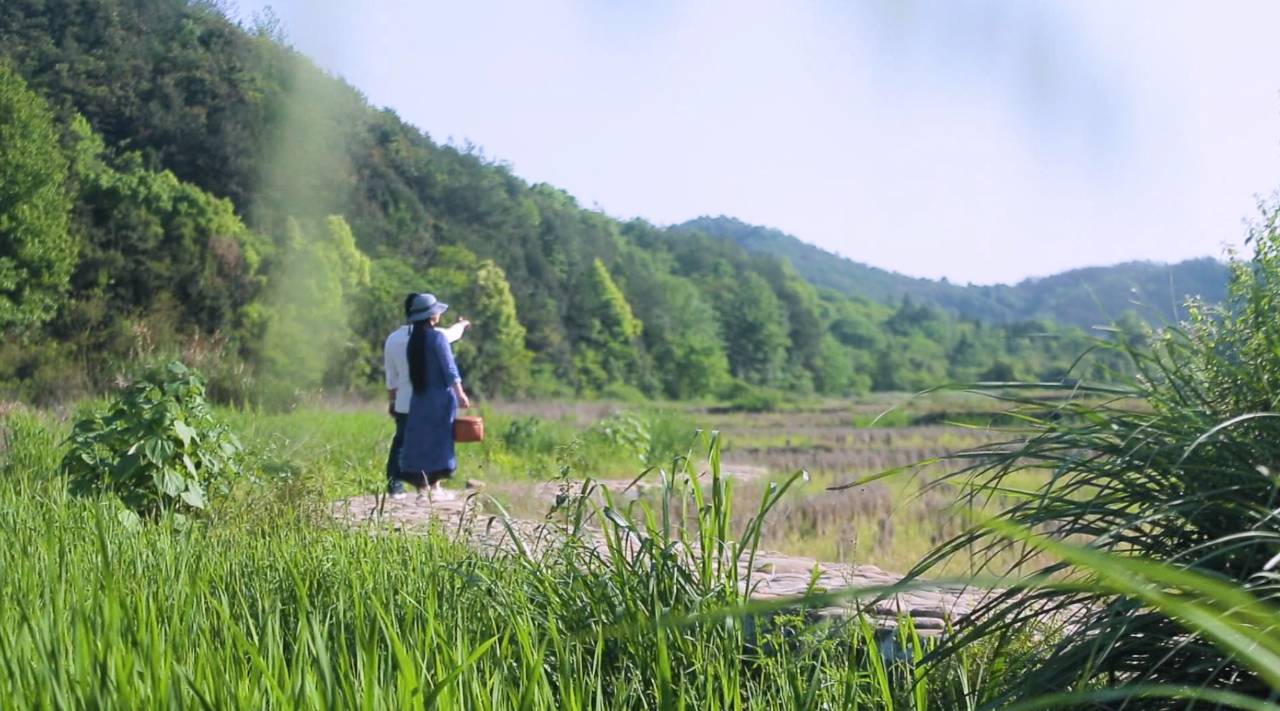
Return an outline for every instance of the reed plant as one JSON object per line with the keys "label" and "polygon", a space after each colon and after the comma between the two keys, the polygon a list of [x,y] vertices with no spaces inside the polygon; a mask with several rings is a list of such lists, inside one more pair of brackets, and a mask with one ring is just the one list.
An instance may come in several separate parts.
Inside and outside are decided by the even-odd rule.
{"label": "reed plant", "polygon": [[[1011,502],[998,512],[997,523],[977,523],[924,558],[913,574],[924,577],[948,560],[964,558],[1005,585],[934,656],[942,660],[980,641],[992,641],[1033,628],[1054,627],[1060,640],[1044,649],[1033,672],[1000,703],[1024,702],[1050,692],[1055,706],[1089,708],[1273,708],[1280,697],[1280,409],[1280,235],[1274,210],[1251,235],[1254,258],[1233,261],[1229,301],[1219,308],[1193,303],[1188,322],[1150,334],[1146,344],[1118,338],[1098,345],[1129,361],[1139,376],[1131,387],[1099,387],[1081,384],[992,385],[978,390],[1005,401],[1024,423],[1013,438],[956,455],[961,467],[938,483],[962,486],[970,509],[1001,499]],[[1051,388],[1064,395],[1051,411],[1042,399],[1022,393]],[[1017,475],[1030,471],[1048,474],[1040,487],[1019,487]],[[1013,562],[996,569],[996,560]]]}

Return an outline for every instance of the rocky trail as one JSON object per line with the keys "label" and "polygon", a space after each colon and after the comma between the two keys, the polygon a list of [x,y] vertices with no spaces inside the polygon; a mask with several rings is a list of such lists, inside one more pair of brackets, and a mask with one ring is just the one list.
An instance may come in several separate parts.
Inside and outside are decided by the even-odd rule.
{"label": "rocky trail", "polygon": [[[358,496],[335,503],[332,514],[346,525],[361,527],[378,525],[406,532],[423,531],[434,523],[444,531],[481,548],[516,548],[513,534],[524,549],[536,551],[557,540],[561,530],[553,521],[504,517],[475,484],[466,490],[450,492],[453,498],[437,500],[411,495],[397,500],[383,495]],[[847,589],[878,588],[898,583],[902,577],[874,566],[824,562],[810,558],[769,551],[757,551],[747,571],[747,560],[740,563],[740,576],[745,580],[750,571],[752,599],[771,600],[802,596],[810,590],[829,593]],[[820,617],[837,618],[863,613],[880,629],[892,629],[904,615],[910,618],[921,636],[937,635],[972,611],[980,603],[985,590],[940,585],[896,594],[886,599],[857,603],[850,601],[813,611]],[[550,504],[573,488],[550,482],[527,487],[526,494]],[[628,495],[636,490],[629,481],[605,481],[597,483],[615,494]],[[745,478],[762,475],[764,470],[741,468],[732,473]],[[596,542],[603,552],[603,540]]]}

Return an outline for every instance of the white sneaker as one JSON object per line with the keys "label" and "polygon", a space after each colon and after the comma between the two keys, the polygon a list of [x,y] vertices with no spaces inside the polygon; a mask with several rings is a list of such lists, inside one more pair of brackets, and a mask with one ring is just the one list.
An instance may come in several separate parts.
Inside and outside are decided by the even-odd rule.
{"label": "white sneaker", "polygon": [[456,499],[456,495],[455,493],[438,485],[431,489],[430,493],[432,500],[449,501]]}
{"label": "white sneaker", "polygon": [[405,500],[409,495],[405,492],[398,492],[390,495],[391,500]]}

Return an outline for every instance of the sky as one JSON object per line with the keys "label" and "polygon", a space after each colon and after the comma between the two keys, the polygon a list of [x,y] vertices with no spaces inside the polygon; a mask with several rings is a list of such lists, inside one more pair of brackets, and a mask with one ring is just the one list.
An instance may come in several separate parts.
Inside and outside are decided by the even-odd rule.
{"label": "sky", "polygon": [[1280,2],[1154,0],[935,0],[788,1],[724,0],[544,0],[519,2],[398,0],[239,0],[237,13],[247,21],[269,5],[292,45],[440,142],[473,143],[530,182],[547,182],[571,192],[582,204],[622,219],[640,217],[660,225],[721,214],[780,229],[840,255],[901,273],[968,283],[995,283],[1136,259],[1167,262],[1223,254],[1225,246],[1240,246],[1259,201],[1280,189],[1280,53],[1272,28],[1280,26]]}

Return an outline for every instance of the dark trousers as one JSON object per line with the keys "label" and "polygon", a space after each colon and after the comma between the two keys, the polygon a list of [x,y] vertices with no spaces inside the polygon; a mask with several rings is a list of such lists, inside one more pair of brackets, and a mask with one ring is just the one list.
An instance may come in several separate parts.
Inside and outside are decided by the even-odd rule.
{"label": "dark trousers", "polygon": [[434,472],[402,472],[398,475],[402,483],[408,483],[419,489],[424,489],[433,486],[442,480],[450,478],[452,474],[452,470],[442,470]]}
{"label": "dark trousers", "polygon": [[386,466],[386,474],[388,482],[388,491],[393,494],[404,492],[404,484],[400,477],[400,458],[404,443],[405,433],[404,433],[408,415],[403,413],[394,413],[395,433],[391,442],[389,455]]}

